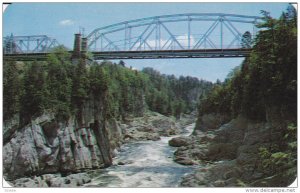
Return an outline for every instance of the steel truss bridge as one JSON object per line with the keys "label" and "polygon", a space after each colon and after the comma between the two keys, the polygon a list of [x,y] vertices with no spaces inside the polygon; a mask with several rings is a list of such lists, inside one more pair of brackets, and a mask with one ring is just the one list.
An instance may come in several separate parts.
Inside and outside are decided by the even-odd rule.
{"label": "steel truss bridge", "polygon": [[[255,38],[257,31],[255,26],[261,18],[253,16],[218,13],[191,13],[187,14],[181,14],[157,16],[127,21],[95,29],[90,34],[85,37],[81,37],[81,34],[75,34],[75,40],[73,52],[73,56],[81,56],[87,51],[92,53],[94,60],[123,59],[147,59],[170,58],[208,58],[231,57],[247,57],[251,50],[251,39]],[[17,58],[20,60],[29,59],[44,59],[53,47],[58,45],[57,41],[46,36],[13,36],[4,38],[4,58]],[[243,37],[247,30],[248,36],[248,42]]]}

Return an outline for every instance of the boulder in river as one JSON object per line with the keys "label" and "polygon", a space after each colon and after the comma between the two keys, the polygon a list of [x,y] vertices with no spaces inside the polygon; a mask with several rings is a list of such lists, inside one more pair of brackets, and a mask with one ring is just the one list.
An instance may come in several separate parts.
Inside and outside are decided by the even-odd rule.
{"label": "boulder in river", "polygon": [[195,165],[196,163],[188,157],[175,157],[174,161],[180,164],[185,165]]}
{"label": "boulder in river", "polygon": [[169,145],[173,147],[178,147],[185,146],[189,145],[190,140],[189,137],[179,136],[181,137],[176,137],[171,139],[170,141],[169,139]]}
{"label": "boulder in river", "polygon": [[76,174],[71,174],[67,176],[64,177],[59,174],[47,174],[39,176],[34,176],[30,178],[28,177],[20,178],[13,181],[10,183],[15,187],[65,187],[72,187],[81,186],[92,181],[89,175],[85,173],[78,173]]}

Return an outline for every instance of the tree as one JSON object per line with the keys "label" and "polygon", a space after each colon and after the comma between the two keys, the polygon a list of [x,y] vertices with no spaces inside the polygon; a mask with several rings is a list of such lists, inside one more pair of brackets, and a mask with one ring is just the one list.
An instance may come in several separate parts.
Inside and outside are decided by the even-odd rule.
{"label": "tree", "polygon": [[27,123],[32,117],[33,116],[37,116],[39,115],[45,110],[49,107],[49,100],[48,102],[49,94],[46,84],[46,78],[45,69],[43,65],[43,63],[39,63],[35,61],[31,64],[30,64],[24,75],[24,94],[21,99],[21,113],[22,123]]}
{"label": "tree", "polygon": [[85,101],[88,97],[89,86],[89,82],[87,70],[85,63],[83,60],[81,60],[77,63],[75,67],[74,72],[72,79],[72,100],[71,100],[73,108],[75,111],[78,122],[81,126],[83,119],[82,121],[84,103]]}
{"label": "tree", "polygon": [[6,120],[10,118],[15,114],[19,112],[20,98],[22,93],[22,89],[21,80],[19,75],[17,66],[16,62],[6,61],[4,61],[3,64],[3,119]]}
{"label": "tree", "polygon": [[47,86],[50,94],[49,97],[51,104],[50,106],[57,116],[58,120],[66,120],[70,115],[71,98],[72,86],[72,80],[70,70],[72,66],[70,59],[71,56],[64,47],[58,47],[49,55],[47,60],[48,66]]}
{"label": "tree", "polygon": [[241,40],[241,44],[242,48],[251,48],[252,42],[252,37],[250,32],[248,31],[246,31],[243,35]]}
{"label": "tree", "polygon": [[[283,14],[279,19],[273,19],[267,11],[262,11],[263,21],[256,26],[261,28],[255,40],[252,53],[243,63],[240,70],[230,73],[224,83],[216,85],[208,95],[206,99],[201,100],[199,107],[200,115],[213,112],[225,113],[229,113],[234,117],[243,114],[246,118],[262,121],[270,121],[275,119],[280,120],[296,121],[297,109],[297,45],[297,31],[296,18],[293,9],[289,8],[288,12]],[[246,46],[250,35],[250,33],[245,33],[243,37],[244,46]]]}
{"label": "tree", "polygon": [[119,63],[120,66],[125,67],[125,62],[122,60],[120,60]]}
{"label": "tree", "polygon": [[173,105],[173,114],[177,120],[180,119],[180,116],[184,109],[184,101],[182,100],[178,100],[174,102]]}

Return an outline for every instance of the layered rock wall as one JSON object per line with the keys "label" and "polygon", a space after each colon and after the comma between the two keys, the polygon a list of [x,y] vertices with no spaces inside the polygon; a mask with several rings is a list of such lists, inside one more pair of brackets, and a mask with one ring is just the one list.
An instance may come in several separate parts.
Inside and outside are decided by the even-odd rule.
{"label": "layered rock wall", "polygon": [[59,172],[64,173],[78,172],[86,169],[99,168],[110,165],[112,161],[111,155],[110,144],[106,127],[100,127],[100,124],[96,122],[89,127],[79,128],[74,127],[74,121],[70,120],[66,126],[62,124],[56,123],[53,119],[43,120],[43,123],[38,119],[16,132],[9,142],[5,144],[3,149],[4,175],[9,179],[13,179],[24,176],[40,175],[42,174]]}

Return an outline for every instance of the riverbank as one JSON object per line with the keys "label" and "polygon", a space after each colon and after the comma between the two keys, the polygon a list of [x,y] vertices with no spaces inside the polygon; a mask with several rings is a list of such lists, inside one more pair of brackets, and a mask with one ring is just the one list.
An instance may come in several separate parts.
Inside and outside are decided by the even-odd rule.
{"label": "riverbank", "polygon": [[[212,130],[202,131],[196,129],[191,136],[184,138],[173,139],[171,145],[179,147],[174,154],[174,161],[186,165],[202,165],[191,174],[184,176],[180,186],[185,187],[253,187],[288,186],[295,180],[296,164],[287,162],[289,155],[283,152],[272,154],[268,153],[268,150],[275,148],[283,134],[283,126],[277,123],[273,124],[265,122],[254,122],[240,116],[223,125]],[[275,164],[278,168],[270,167]]]}

